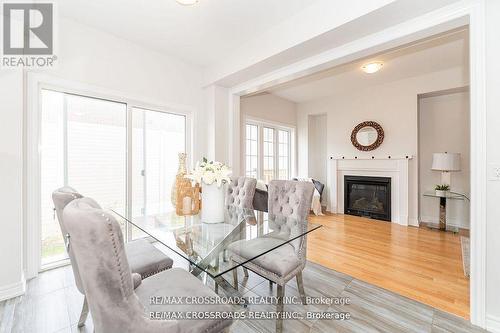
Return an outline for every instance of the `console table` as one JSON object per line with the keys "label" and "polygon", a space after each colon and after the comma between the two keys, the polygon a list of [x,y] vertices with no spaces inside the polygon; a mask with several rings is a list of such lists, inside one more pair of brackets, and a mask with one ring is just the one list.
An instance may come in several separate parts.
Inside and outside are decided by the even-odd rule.
{"label": "console table", "polygon": [[450,192],[446,192],[446,194],[441,196],[436,195],[435,191],[424,192],[423,196],[430,197],[439,198],[440,205],[439,212],[439,223],[435,224],[436,223],[429,223],[428,226],[434,229],[438,229],[442,231],[447,231],[458,232],[458,227],[453,227],[447,226],[446,215],[446,206],[447,200],[468,200],[467,196],[459,193]]}

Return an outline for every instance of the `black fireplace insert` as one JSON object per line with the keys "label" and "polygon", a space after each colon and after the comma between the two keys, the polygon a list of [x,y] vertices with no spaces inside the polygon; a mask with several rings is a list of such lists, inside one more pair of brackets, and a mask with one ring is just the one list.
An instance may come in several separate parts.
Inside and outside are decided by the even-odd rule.
{"label": "black fireplace insert", "polygon": [[368,217],[380,220],[391,221],[391,178],[385,177],[348,176],[344,176],[344,213],[351,215]]}

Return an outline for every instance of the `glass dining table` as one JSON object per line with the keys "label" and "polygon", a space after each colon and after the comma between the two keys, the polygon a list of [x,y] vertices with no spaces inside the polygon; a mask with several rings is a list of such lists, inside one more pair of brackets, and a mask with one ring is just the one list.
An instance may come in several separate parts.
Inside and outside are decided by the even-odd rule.
{"label": "glass dining table", "polygon": [[[225,279],[224,275],[241,266],[286,244],[296,247],[302,238],[311,232],[319,229],[321,225],[297,220],[291,217],[274,216],[263,212],[250,209],[243,209],[231,206],[225,208],[225,217],[222,223],[203,223],[200,214],[187,216],[179,216],[174,212],[128,218],[113,210],[117,216],[143,232],[143,236],[150,237],[188,261],[191,273],[197,276],[205,273],[204,278],[209,277],[215,281],[216,293],[219,286],[228,297],[241,297],[240,293]],[[235,262],[231,260],[227,249],[229,245],[234,243],[237,247],[251,246],[258,238],[273,238],[273,242],[262,242],[270,246],[257,246],[258,250],[251,251],[253,256],[244,262]]]}

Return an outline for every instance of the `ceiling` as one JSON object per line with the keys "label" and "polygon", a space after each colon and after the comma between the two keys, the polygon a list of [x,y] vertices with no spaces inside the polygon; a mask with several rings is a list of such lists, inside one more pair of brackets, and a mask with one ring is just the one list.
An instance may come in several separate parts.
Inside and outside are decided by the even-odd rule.
{"label": "ceiling", "polygon": [[[401,48],[380,54],[376,56],[333,68],[316,74],[287,83],[269,90],[267,92],[297,103],[302,103],[369,87],[429,73],[436,72],[456,67],[462,67],[468,71],[468,30],[458,30]],[[365,74],[361,69],[361,65],[374,60],[384,62],[383,68],[375,74]]]}
{"label": "ceiling", "polygon": [[197,66],[204,67],[222,61],[225,55],[243,45],[247,40],[265,32],[275,25],[291,17],[318,0],[286,0],[286,6],[282,0],[201,0],[198,4],[191,6],[178,5],[175,0],[147,0],[147,6],[140,0],[57,0],[59,15],[140,44],[144,46],[184,60]]}

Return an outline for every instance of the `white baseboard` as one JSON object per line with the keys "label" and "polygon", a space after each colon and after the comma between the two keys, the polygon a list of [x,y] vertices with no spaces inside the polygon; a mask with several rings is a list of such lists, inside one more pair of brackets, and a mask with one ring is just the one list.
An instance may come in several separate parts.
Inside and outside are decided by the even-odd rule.
{"label": "white baseboard", "polygon": [[22,276],[22,280],[18,282],[0,287],[0,301],[1,301],[13,298],[24,294],[26,290],[26,282],[24,278]]}
{"label": "white baseboard", "polygon": [[411,226],[417,227],[419,226],[418,219],[416,218],[410,217],[408,220],[408,225]]}
{"label": "white baseboard", "polygon": [[[469,225],[468,225],[463,221],[458,219],[452,218],[447,218],[447,225],[454,227],[457,227],[463,229],[469,229]],[[422,222],[431,223],[435,223],[435,224],[439,223],[439,218],[434,216],[422,216],[421,219]]]}
{"label": "white baseboard", "polygon": [[489,315],[487,315],[486,322],[486,328],[489,332],[496,333],[500,333],[500,317]]}

